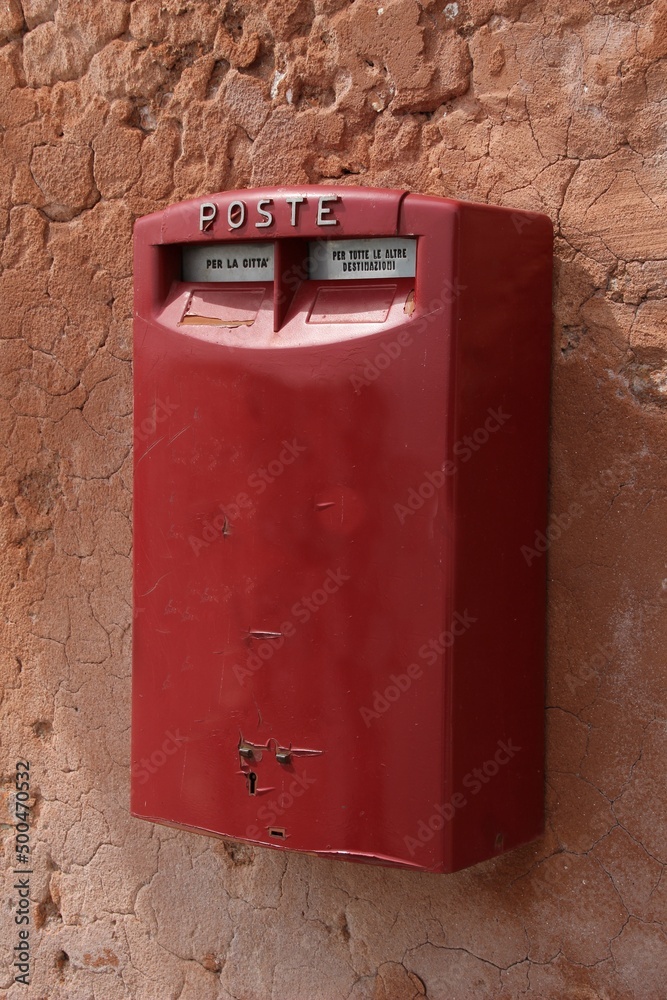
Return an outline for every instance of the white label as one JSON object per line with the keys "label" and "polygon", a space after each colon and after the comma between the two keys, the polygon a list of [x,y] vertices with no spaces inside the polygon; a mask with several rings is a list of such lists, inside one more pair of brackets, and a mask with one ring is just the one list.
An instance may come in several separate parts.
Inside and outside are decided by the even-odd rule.
{"label": "white label", "polygon": [[274,276],[274,243],[228,243],[184,246],[182,260],[183,280],[189,282],[224,282],[271,281]]}
{"label": "white label", "polygon": [[414,277],[416,269],[416,238],[373,238],[360,239],[313,241],[309,244],[310,280],[353,279],[381,277]]}

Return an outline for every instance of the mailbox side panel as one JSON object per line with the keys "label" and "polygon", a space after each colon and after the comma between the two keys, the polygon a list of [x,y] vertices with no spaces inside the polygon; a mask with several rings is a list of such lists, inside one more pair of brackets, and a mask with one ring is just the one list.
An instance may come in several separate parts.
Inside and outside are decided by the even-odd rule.
{"label": "mailbox side panel", "polygon": [[546,556],[534,550],[536,535],[547,528],[548,446],[551,348],[552,226],[547,216],[463,203],[459,207],[456,323],[453,335],[452,415],[448,449],[456,462],[453,503],[455,542],[453,557],[453,598],[456,608],[467,609],[472,619],[466,641],[453,646],[450,682],[451,785],[465,801],[452,825],[447,870],[458,870],[534,839],[544,828],[544,688],[546,625]]}

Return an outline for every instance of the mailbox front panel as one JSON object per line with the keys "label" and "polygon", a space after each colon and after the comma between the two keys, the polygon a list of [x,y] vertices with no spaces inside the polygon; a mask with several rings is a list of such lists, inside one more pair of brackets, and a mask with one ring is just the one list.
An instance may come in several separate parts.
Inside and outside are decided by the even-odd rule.
{"label": "mailbox front panel", "polygon": [[[135,234],[135,579],[132,809],[138,816],[253,843],[363,861],[440,871],[455,870],[532,838],[542,827],[544,568],[529,567],[519,550],[545,522],[549,336],[550,228],[542,217],[387,191],[306,188],[292,191],[231,192],[175,206],[137,222]],[[513,253],[516,267],[492,262]],[[473,774],[492,760],[496,771]]]}

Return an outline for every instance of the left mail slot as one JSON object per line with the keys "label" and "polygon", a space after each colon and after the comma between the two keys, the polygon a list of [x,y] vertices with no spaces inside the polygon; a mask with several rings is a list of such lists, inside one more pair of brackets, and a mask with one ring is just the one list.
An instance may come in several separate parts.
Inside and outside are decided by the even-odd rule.
{"label": "left mail slot", "polygon": [[272,281],[274,277],[274,244],[266,242],[230,243],[183,246],[182,255],[182,277],[185,282],[233,282]]}
{"label": "left mail slot", "polygon": [[179,325],[212,326],[222,326],[231,327],[252,325],[257,316],[265,294],[265,288],[228,288],[222,289],[207,288],[191,290],[187,298],[184,312]]}

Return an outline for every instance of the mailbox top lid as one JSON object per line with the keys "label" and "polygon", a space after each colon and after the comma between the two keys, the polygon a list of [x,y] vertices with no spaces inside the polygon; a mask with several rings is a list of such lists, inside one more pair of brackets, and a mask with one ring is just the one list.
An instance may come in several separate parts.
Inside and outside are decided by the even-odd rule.
{"label": "mailbox top lid", "polygon": [[405,190],[338,185],[303,185],[296,187],[266,187],[225,191],[184,201],[138,219],[135,224],[135,243],[139,246],[237,240],[269,240],[293,237],[309,239],[318,238],[378,237],[435,233],[441,230],[445,217],[480,208],[487,213],[540,220],[551,229],[551,221],[541,214],[435,196],[411,193]]}

